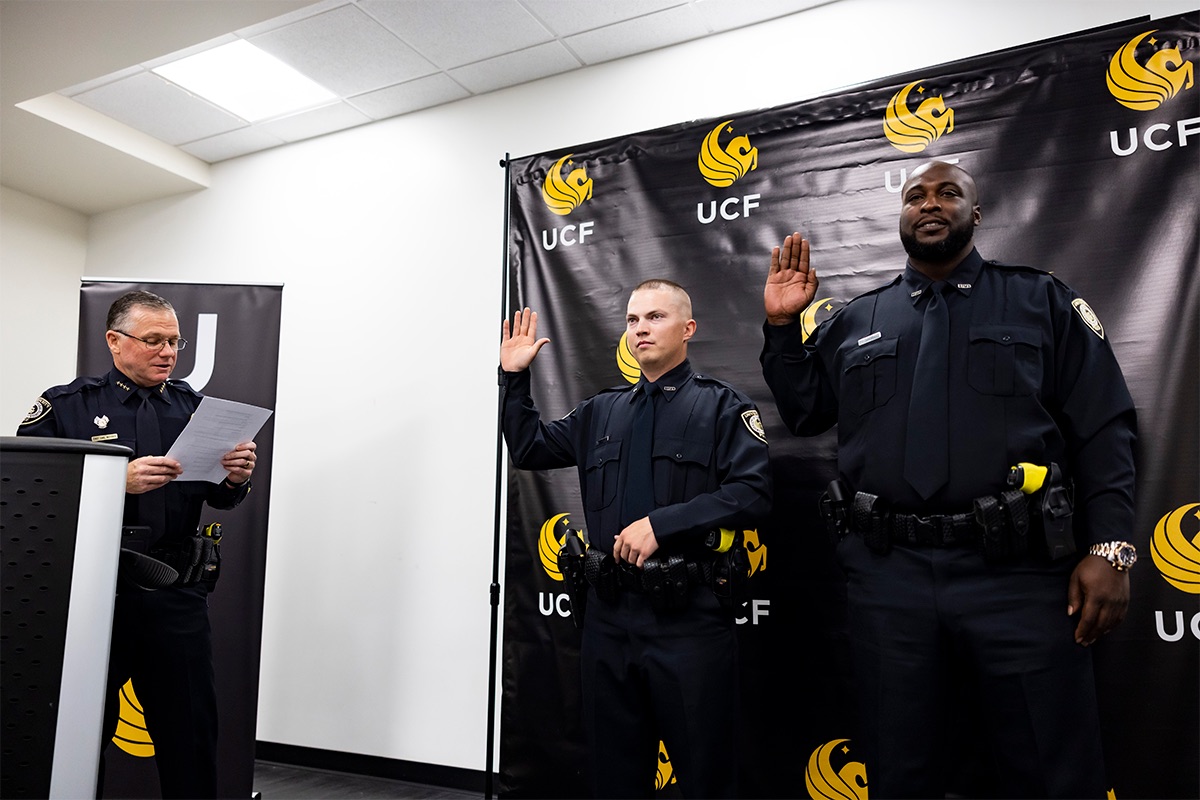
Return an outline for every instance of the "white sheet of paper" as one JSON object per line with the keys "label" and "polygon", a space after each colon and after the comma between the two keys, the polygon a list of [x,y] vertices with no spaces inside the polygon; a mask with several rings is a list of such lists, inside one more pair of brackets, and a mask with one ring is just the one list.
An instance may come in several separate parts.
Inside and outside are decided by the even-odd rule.
{"label": "white sheet of paper", "polygon": [[165,455],[182,463],[183,473],[175,480],[221,482],[229,473],[220,465],[221,457],[240,443],[252,440],[273,412],[271,410],[243,403],[211,397],[204,397],[186,427]]}

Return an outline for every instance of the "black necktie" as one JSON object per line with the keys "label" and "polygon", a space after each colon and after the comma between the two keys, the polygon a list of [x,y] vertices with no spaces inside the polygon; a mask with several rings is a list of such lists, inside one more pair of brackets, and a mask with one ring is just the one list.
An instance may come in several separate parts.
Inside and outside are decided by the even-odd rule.
{"label": "black necktie", "polygon": [[636,400],[631,429],[623,504],[622,524],[627,525],[647,515],[655,508],[652,463],[652,445],[654,430],[654,396],[658,389],[654,383],[644,382]]}
{"label": "black necktie", "polygon": [[[162,445],[158,418],[153,397],[154,390],[142,387],[137,390],[141,402],[136,415],[136,423],[137,457],[164,455]],[[165,496],[162,487],[139,495],[140,516],[142,523],[150,526],[152,530],[152,540],[159,538],[166,533],[166,517]]]}
{"label": "black necktie", "polygon": [[922,324],[922,330],[910,401],[903,476],[923,499],[928,499],[947,482],[949,473],[948,436],[948,377],[949,315],[944,295],[945,281],[931,284]]}

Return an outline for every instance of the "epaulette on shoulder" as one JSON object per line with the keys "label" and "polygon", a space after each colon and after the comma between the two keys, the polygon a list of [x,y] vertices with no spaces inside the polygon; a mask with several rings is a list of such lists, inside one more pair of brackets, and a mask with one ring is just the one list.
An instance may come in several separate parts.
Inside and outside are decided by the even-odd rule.
{"label": "epaulette on shoulder", "polygon": [[986,260],[983,262],[986,266],[1014,272],[1022,272],[1030,274],[1043,275],[1052,275],[1052,273],[1031,266],[1007,264],[993,260]]}
{"label": "epaulette on shoulder", "polygon": [[179,391],[193,396],[199,398],[203,397],[201,393],[192,388],[189,384],[182,380],[168,379],[166,383],[173,390]]}
{"label": "epaulette on shoulder", "polygon": [[75,394],[91,389],[98,388],[106,384],[107,380],[106,377],[85,377],[77,378],[69,384],[57,386],[51,388],[44,392],[42,396],[48,400],[53,398],[67,396]]}
{"label": "epaulette on shoulder", "polygon": [[893,279],[886,283],[882,284],[853,297],[844,304],[841,308],[834,312],[834,316],[843,309],[858,300],[864,299],[878,294],[898,284],[903,279],[903,273],[898,273]]}
{"label": "epaulette on shoulder", "polygon": [[638,384],[629,384],[628,383],[621,385],[615,385],[604,388],[595,393],[599,395],[618,392],[625,392],[630,391]]}
{"label": "epaulette on shoulder", "polygon": [[723,380],[704,373],[694,373],[694,377],[697,382],[714,384],[734,391],[737,391],[734,386]]}

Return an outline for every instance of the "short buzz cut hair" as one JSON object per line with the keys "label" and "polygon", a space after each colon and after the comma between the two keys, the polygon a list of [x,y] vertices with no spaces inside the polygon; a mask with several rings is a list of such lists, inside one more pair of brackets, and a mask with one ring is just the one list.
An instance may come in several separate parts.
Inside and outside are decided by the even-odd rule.
{"label": "short buzz cut hair", "polygon": [[673,281],[661,278],[651,278],[643,281],[634,288],[633,293],[643,290],[665,289],[677,294],[680,299],[685,318],[691,319],[692,315],[692,304],[690,296],[684,287]]}
{"label": "short buzz cut hair", "polygon": [[168,312],[175,314],[175,310],[169,301],[153,293],[146,291],[137,290],[125,293],[116,299],[110,307],[106,321],[106,330],[120,330],[128,325],[130,315],[136,307],[146,307]]}

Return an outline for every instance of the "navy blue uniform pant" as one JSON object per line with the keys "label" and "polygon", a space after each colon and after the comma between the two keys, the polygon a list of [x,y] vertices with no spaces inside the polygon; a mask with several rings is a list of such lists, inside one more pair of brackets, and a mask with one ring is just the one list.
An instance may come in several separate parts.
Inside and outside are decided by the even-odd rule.
{"label": "navy blue uniform pant", "polygon": [[[987,566],[979,553],[961,548],[895,547],[885,556],[870,554],[858,535],[840,541],[837,552],[848,579],[847,593],[855,681],[865,741],[861,742],[871,799],[899,797],[944,797],[949,766],[946,761],[951,686],[957,681],[971,685],[982,726],[980,745],[995,797],[1104,798],[1105,780],[1091,652],[1073,642],[1077,617],[1066,616],[1068,579],[1077,561],[1071,557],[1054,564],[1033,558],[1006,566]],[[970,671],[968,676],[949,674],[955,669]]]}
{"label": "navy blue uniform pant", "polygon": [[153,592],[121,591],[116,600],[104,724],[107,745],[116,728],[119,709],[119,691],[126,680],[132,679],[134,691],[143,709],[148,732],[153,742],[163,798],[213,798],[217,796],[217,709],[206,593],[200,589],[171,587]]}
{"label": "navy blue uniform pant", "polygon": [[660,739],[665,746],[674,777],[685,798],[731,798],[737,793],[737,649],[732,614],[722,609],[709,588],[693,586],[686,611],[655,612],[642,594],[623,593],[616,603],[607,605],[590,592],[581,646],[581,667],[584,725],[589,746],[593,791],[596,798],[645,798],[654,796]]}

